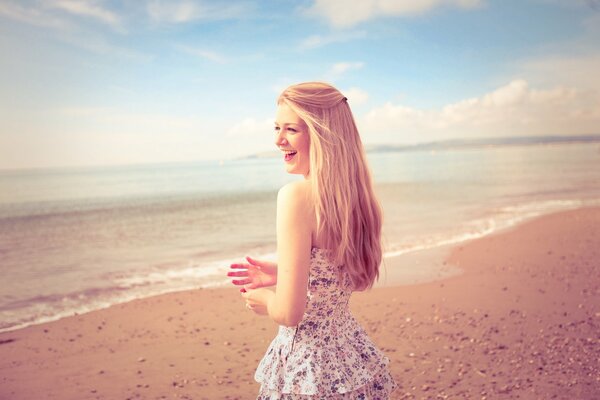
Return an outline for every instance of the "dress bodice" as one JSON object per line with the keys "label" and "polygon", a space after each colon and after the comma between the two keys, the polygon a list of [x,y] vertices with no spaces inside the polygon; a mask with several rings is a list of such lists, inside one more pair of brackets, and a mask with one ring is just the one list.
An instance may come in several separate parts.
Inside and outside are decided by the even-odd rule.
{"label": "dress bodice", "polygon": [[328,250],[312,247],[311,253],[307,294],[307,298],[304,315],[301,323],[305,324],[311,321],[316,322],[327,320],[332,321],[338,319],[348,311],[349,301],[352,291],[350,277],[344,271],[342,266],[334,266],[328,259]]}
{"label": "dress bodice", "polygon": [[304,314],[300,323],[294,327],[279,326],[278,334],[273,340],[259,365],[254,378],[270,390],[285,393],[332,396],[346,393],[361,387],[373,380],[375,376],[385,371],[389,360],[372,342],[364,330],[353,317],[349,309],[349,300],[353,290],[349,276],[341,266],[335,266],[328,257],[328,250],[313,247],[311,251],[306,305]]}

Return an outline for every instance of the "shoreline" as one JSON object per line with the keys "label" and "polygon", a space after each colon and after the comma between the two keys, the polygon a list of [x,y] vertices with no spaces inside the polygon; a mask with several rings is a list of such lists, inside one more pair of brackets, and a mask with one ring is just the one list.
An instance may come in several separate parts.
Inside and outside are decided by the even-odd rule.
{"label": "shoreline", "polygon": [[[377,286],[371,291],[354,293],[350,302],[352,312],[376,344],[390,357],[392,373],[400,386],[391,397],[396,399],[444,396],[470,396],[474,398],[551,398],[591,398],[600,394],[600,374],[594,362],[600,356],[597,334],[600,312],[597,308],[599,291],[600,207],[587,207],[538,216],[501,231],[452,246],[443,261],[450,267],[462,269],[461,273],[438,280],[398,286]],[[254,398],[259,387],[253,380],[254,369],[278,329],[275,323],[246,311],[238,292],[234,287],[190,290],[159,295],[131,301],[80,315],[0,333],[1,398],[21,399],[46,397],[60,399],[163,398]],[[387,274],[406,260],[401,254],[388,262]],[[427,264],[429,255],[424,255],[418,263]],[[383,269],[380,280],[387,276]]]}
{"label": "shoreline", "polygon": [[[600,206],[600,200],[554,200],[540,202],[546,205],[540,209],[526,211],[523,215],[513,216],[507,220],[494,222],[494,227],[484,231],[472,234],[465,234],[447,239],[447,243],[436,244],[429,247],[406,250],[398,250],[387,252],[380,273],[379,281],[374,284],[374,288],[402,286],[407,286],[422,283],[439,281],[463,273],[460,268],[447,263],[445,259],[454,247],[512,229],[517,226],[530,220],[563,211]],[[62,310],[51,316],[40,317],[33,321],[24,322],[8,327],[0,329],[0,333],[10,332],[33,326],[52,322],[101,310],[133,301],[168,294],[200,289],[209,290],[230,288],[230,284],[216,283],[208,283],[194,287],[186,285],[182,288],[166,288],[141,295],[133,292],[125,296],[112,299],[97,299],[88,304],[82,304],[68,310]],[[273,255],[269,253],[265,259],[271,259]],[[388,268],[389,264],[397,267]]]}

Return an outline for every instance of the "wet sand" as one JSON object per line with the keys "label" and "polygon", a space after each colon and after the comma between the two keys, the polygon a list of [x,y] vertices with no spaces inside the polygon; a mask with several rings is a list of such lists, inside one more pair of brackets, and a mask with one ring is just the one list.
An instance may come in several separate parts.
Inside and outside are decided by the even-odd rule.
{"label": "wet sand", "polygon": [[[392,372],[399,386],[392,399],[600,399],[600,208],[588,208],[556,213],[531,220],[512,229],[456,246],[447,256],[446,265],[460,267],[464,272],[439,281],[402,286],[378,287],[368,292],[354,293],[350,303],[353,313],[375,342],[390,357]],[[259,386],[253,379],[255,368],[278,328],[267,317],[258,317],[246,309],[237,288],[197,290],[152,297],[57,321],[0,334],[0,399],[254,399]],[[408,258],[399,256],[386,262],[389,271]]]}

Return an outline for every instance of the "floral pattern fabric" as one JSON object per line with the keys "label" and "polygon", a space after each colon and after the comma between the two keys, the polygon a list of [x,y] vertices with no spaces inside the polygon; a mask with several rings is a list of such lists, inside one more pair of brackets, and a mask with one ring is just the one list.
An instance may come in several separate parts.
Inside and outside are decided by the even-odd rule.
{"label": "floral pattern fabric", "polygon": [[[389,359],[374,344],[349,311],[349,300],[352,292],[350,277],[343,272],[343,267],[334,267],[327,257],[327,250],[312,247],[309,270],[306,310],[301,321],[296,327],[279,326],[278,333],[269,346],[253,377],[261,385],[257,400],[265,399],[388,399],[390,393],[398,387],[388,369]],[[337,273],[337,269],[342,268],[341,280]]]}

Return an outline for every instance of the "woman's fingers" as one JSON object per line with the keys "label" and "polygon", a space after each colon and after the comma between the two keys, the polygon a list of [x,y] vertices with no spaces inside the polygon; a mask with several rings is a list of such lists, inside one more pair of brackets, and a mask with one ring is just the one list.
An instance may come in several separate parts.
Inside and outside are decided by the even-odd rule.
{"label": "woman's fingers", "polygon": [[227,273],[227,276],[234,277],[248,276],[248,272],[246,271],[231,271]]}
{"label": "woman's fingers", "polygon": [[246,260],[253,266],[255,266],[259,268],[263,265],[263,262],[259,260],[254,259],[249,256],[245,256]]}
{"label": "woman's fingers", "polygon": [[249,256],[245,256],[246,260],[253,266],[258,269],[266,272],[276,268],[276,263],[275,263],[271,261],[258,260],[253,258]]}
{"label": "woman's fingers", "polygon": [[[253,289],[264,286],[259,273],[263,273],[262,267],[265,262],[256,260],[249,256],[245,257],[252,264],[242,263],[234,263],[229,265],[232,270],[228,271],[226,275],[229,277],[242,277],[246,279],[235,279],[231,281],[235,285],[246,285],[246,289]],[[245,293],[241,289],[240,292]]]}
{"label": "woman's fingers", "polygon": [[251,266],[247,264],[235,263],[230,265],[230,268],[235,269],[246,269],[250,267]]}
{"label": "woman's fingers", "polygon": [[232,283],[236,285],[244,285],[248,284],[252,282],[251,279],[245,279],[241,280],[232,280]]}
{"label": "woman's fingers", "polygon": [[249,256],[246,256],[246,260],[254,267],[258,268],[259,270],[262,266],[263,268],[267,262],[268,261],[264,261],[258,260]]}

